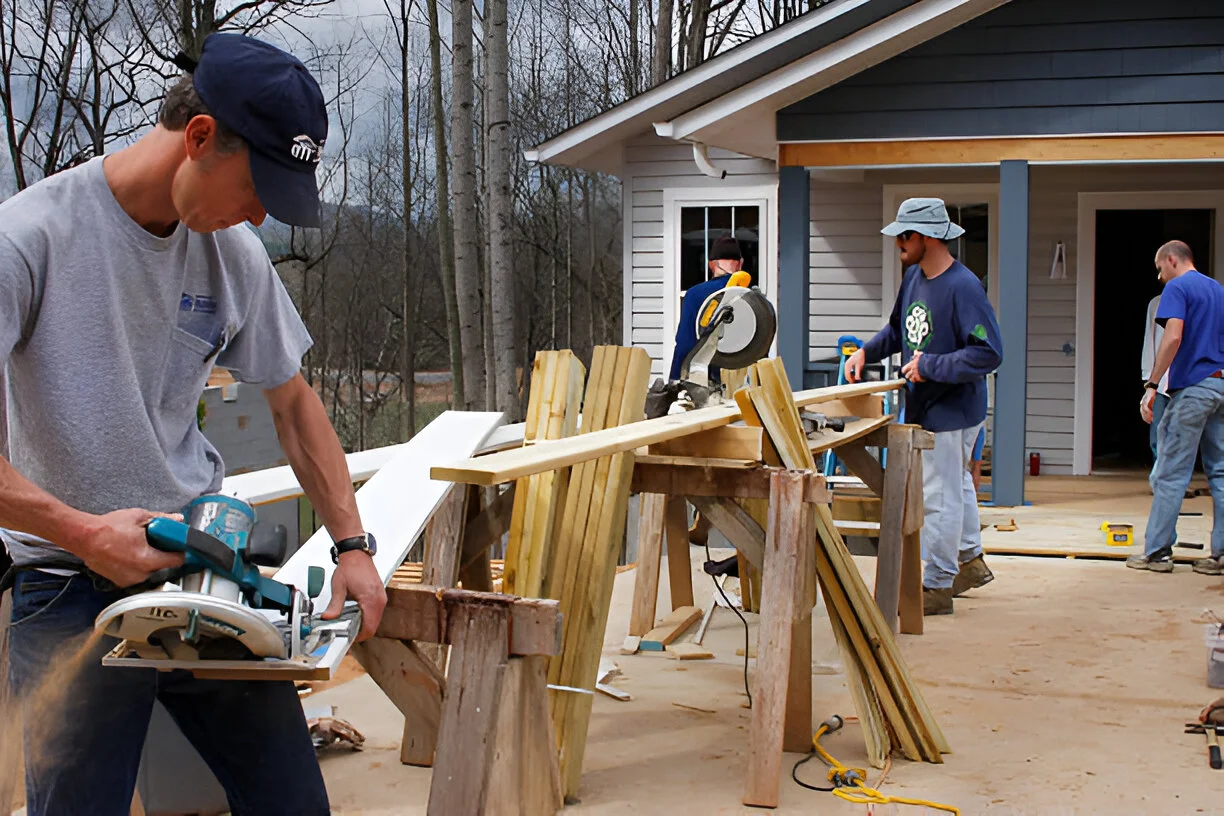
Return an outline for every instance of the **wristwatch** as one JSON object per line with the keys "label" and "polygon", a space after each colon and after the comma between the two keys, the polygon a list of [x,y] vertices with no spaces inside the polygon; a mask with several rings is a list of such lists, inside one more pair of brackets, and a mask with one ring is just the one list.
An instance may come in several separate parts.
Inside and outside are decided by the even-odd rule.
{"label": "wristwatch", "polygon": [[1158,390],[1158,384],[1152,381],[1148,381],[1144,383],[1145,389]]}
{"label": "wristwatch", "polygon": [[339,565],[339,555],[352,551],[363,551],[372,556],[376,555],[377,547],[375,537],[370,532],[365,534],[345,539],[335,543],[331,549],[331,557],[334,564]]}

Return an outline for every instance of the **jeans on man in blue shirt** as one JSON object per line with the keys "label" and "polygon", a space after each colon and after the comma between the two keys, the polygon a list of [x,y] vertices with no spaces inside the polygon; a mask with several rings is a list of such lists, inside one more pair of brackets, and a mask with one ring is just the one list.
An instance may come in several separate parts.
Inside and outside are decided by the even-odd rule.
{"label": "jeans on man in blue shirt", "polygon": [[1212,558],[1224,557],[1224,378],[1210,377],[1174,393],[1158,426],[1158,455],[1150,479],[1153,501],[1145,533],[1145,557],[1169,557],[1175,539],[1176,525],[1184,496],[1192,477],[1197,454],[1200,449],[1214,504],[1214,517],[1211,545]]}

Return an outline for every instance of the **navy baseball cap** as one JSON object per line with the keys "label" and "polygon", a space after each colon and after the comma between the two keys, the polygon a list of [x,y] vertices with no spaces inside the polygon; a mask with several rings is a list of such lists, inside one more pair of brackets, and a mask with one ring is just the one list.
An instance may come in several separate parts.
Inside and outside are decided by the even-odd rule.
{"label": "navy baseball cap", "polygon": [[236,33],[214,33],[205,39],[200,58],[193,65],[175,61],[192,73],[195,90],[215,118],[245,139],[248,147],[251,173],[259,200],[270,216],[285,224],[313,228],[321,225],[320,202],[316,175],[328,129],[325,100],[319,85],[301,61],[274,45]]}

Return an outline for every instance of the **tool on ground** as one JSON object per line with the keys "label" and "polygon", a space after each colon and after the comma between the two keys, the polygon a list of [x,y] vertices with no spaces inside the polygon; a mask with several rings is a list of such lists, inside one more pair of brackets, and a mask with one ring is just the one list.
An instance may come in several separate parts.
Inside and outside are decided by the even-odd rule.
{"label": "tool on ground", "polygon": [[681,364],[679,379],[673,382],[655,381],[647,395],[646,416],[652,418],[675,412],[700,408],[729,399],[721,384],[712,382],[710,369],[743,369],[768,355],[776,333],[777,321],[775,309],[758,287],[750,285],[751,277],[747,272],[735,272],[726,287],[710,295],[701,305],[695,327],[698,339]]}
{"label": "tool on ground", "polygon": [[1219,769],[1224,768],[1224,759],[1221,755],[1220,742],[1220,737],[1224,735],[1224,698],[1219,698],[1206,706],[1200,713],[1197,721],[1185,724],[1185,733],[1205,734],[1207,739],[1209,764],[1212,769]]}
{"label": "tool on ground", "polygon": [[1102,523],[1100,530],[1106,533],[1106,544],[1112,546],[1131,546],[1133,543],[1133,524],[1128,523],[1110,522],[1107,521]]}
{"label": "tool on ground", "polygon": [[156,517],[147,526],[147,540],[155,549],[185,554],[183,566],[151,576],[143,591],[111,604],[96,618],[95,629],[124,641],[102,662],[109,665],[136,665],[131,658],[166,668],[197,666],[206,661],[239,661],[268,658],[297,661],[339,637],[353,638],[359,625],[359,612],[351,609],[337,621],[319,621],[314,614],[313,600],[322,590],[324,571],[311,566],[305,591],[261,575],[259,566],[276,567],[286,558],[287,533],[283,525],[255,527],[255,509],[235,497],[213,494],[195,499],[186,510],[187,521]]}
{"label": "tool on ground", "polygon": [[[821,738],[837,732],[844,726],[845,720],[840,715],[834,714],[820,725],[812,740],[813,750],[804,758],[798,761],[792,771],[792,778],[803,787],[812,790],[831,793],[837,797],[851,803],[871,805],[882,804],[903,804],[928,808],[959,815],[960,811],[956,807],[931,801],[897,796],[888,796],[867,785],[867,773],[865,769],[848,767],[844,765],[820,745]],[[798,767],[817,755],[828,767],[827,779],[831,785],[827,788],[817,787],[800,781],[796,773]]]}

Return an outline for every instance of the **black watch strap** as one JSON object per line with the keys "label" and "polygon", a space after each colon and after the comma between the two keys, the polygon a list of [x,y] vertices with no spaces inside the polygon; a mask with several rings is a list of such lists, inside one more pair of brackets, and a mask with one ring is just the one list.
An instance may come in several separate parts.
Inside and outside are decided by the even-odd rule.
{"label": "black watch strap", "polygon": [[344,553],[358,550],[368,552],[372,557],[376,552],[376,543],[372,534],[367,533],[360,536],[351,537],[334,543],[331,549],[331,555],[334,564],[338,564],[340,555]]}
{"label": "black watch strap", "polygon": [[1144,385],[1145,389],[1158,390],[1158,384],[1151,381],[1147,381]]}

